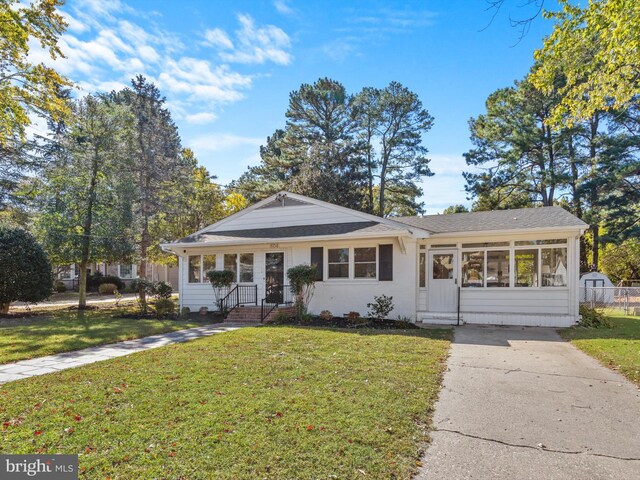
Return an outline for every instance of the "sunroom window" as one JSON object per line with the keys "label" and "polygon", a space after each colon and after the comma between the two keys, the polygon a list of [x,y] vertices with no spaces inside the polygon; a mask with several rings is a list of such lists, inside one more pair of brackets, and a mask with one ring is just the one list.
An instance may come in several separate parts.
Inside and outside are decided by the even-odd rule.
{"label": "sunroom window", "polygon": [[542,287],[559,286],[567,286],[567,263],[566,258],[567,252],[567,248],[544,248],[541,250],[542,278]]}
{"label": "sunroom window", "polygon": [[487,267],[486,278],[486,287],[510,287],[510,257],[509,250],[488,250],[486,253],[486,263]]}
{"label": "sunroom window", "polygon": [[522,250],[516,249],[514,255],[515,265],[514,263],[515,283],[516,287],[538,287],[538,249],[524,249]]}
{"label": "sunroom window", "polygon": [[484,251],[470,251],[462,253],[462,287],[484,287]]}

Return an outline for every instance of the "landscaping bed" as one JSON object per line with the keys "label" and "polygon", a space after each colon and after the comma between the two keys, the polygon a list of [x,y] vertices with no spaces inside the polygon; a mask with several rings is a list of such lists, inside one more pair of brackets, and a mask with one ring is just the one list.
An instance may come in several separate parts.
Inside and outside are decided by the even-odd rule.
{"label": "landscaping bed", "polygon": [[383,319],[365,318],[333,317],[328,319],[317,316],[309,316],[302,318],[298,318],[293,316],[277,318],[267,324],[280,325],[311,326],[318,327],[341,328],[368,329],[380,329],[384,330],[391,329],[395,329],[408,330],[421,328],[410,322],[401,320]]}
{"label": "landscaping bed", "polygon": [[428,437],[431,416],[445,364],[451,334],[449,330],[337,330],[285,327],[251,327],[4,385],[0,390],[0,454],[56,453],[79,454],[80,478],[252,479],[257,478],[409,478],[415,473]]}

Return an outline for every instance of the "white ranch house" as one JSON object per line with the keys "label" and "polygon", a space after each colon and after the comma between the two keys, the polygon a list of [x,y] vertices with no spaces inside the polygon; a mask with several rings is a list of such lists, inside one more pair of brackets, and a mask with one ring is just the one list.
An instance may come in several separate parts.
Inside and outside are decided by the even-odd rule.
{"label": "white ranch house", "polygon": [[310,308],[315,314],[327,309],[337,316],[354,310],[364,315],[375,294],[392,296],[395,307],[391,315],[425,323],[471,323],[565,327],[575,324],[579,318],[579,238],[588,225],[560,207],[551,207],[385,219],[288,192],[280,192],[181,240],[162,246],[179,257],[180,304],[196,310],[203,306],[216,309],[213,290],[205,275],[207,270],[234,270],[237,283],[244,292],[241,302],[252,305],[264,302],[285,302],[280,287],[287,283],[286,269],[299,264],[315,264],[318,268],[318,280]]}

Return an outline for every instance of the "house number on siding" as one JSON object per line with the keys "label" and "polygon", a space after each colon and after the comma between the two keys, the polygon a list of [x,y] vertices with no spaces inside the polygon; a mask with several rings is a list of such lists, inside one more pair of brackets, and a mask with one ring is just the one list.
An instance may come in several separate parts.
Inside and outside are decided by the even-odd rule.
{"label": "house number on siding", "polygon": [[277,243],[272,243],[268,245],[270,246],[268,247],[273,248],[279,248],[279,244]]}

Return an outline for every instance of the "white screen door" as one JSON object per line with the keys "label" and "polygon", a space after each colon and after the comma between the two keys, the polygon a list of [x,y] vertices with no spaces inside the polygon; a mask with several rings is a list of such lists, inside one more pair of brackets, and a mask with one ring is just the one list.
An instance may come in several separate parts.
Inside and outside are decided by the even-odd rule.
{"label": "white screen door", "polygon": [[457,250],[439,250],[429,252],[428,273],[428,280],[427,289],[429,293],[429,311],[438,312],[447,312],[451,313],[457,311]]}

